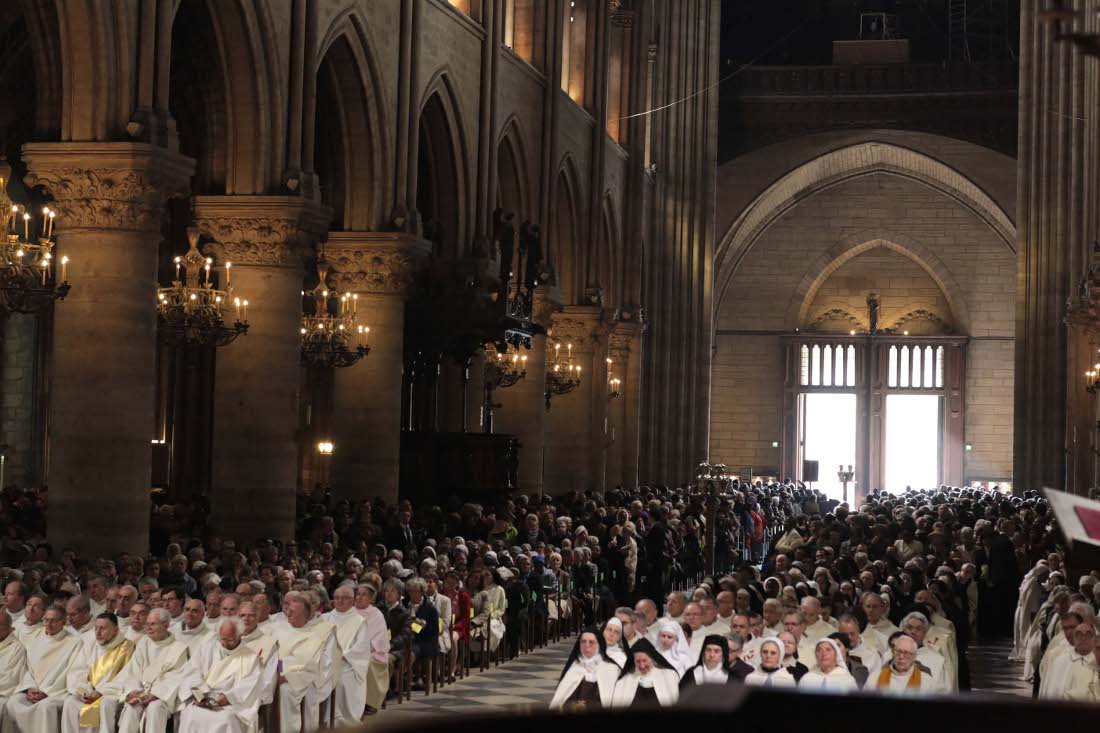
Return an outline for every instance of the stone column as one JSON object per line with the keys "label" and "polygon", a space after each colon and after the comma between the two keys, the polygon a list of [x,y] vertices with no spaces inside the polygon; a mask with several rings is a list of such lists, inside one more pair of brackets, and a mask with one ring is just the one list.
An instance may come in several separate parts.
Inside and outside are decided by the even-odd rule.
{"label": "stone column", "polygon": [[430,252],[432,243],[399,233],[332,232],[326,246],[326,256],[332,268],[330,281],[338,291],[358,294],[358,323],[370,327],[368,356],[355,366],[334,370],[334,409],[331,420],[335,449],[332,460],[332,475],[335,494],[342,498],[359,499],[380,497],[391,503],[397,500],[399,483],[405,316],[405,303],[416,274]]}
{"label": "stone column", "polygon": [[609,488],[620,484],[629,489],[638,484],[639,438],[639,403],[640,393],[642,324],[632,321],[620,321],[613,327],[609,339],[609,355],[612,360],[611,370],[613,375],[621,380],[620,396],[610,401],[608,412],[608,438],[609,444],[606,483]]}
{"label": "stone column", "polygon": [[50,496],[48,538],[55,548],[73,547],[87,558],[125,551],[137,555],[147,551],[151,476],[151,444],[155,420],[156,276],[164,197],[184,189],[194,167],[190,159],[144,143],[45,143],[24,145],[23,158],[28,167],[27,184],[44,186],[57,202],[58,256],[69,256],[68,279],[73,289],[55,309],[51,382],[49,476]]}
{"label": "stone column", "polygon": [[[545,403],[547,339],[545,335],[534,336],[531,350],[520,352],[528,356],[525,378],[510,388],[496,391],[493,398],[501,407],[494,412],[494,432],[515,435],[520,441],[518,487],[521,493],[540,494],[544,491],[544,465],[547,415]],[[534,321],[544,328],[550,327],[554,299],[541,288],[535,294]]]}
{"label": "stone column", "polygon": [[211,515],[214,533],[246,541],[262,537],[293,537],[297,483],[300,374],[299,325],[303,279],[302,247],[328,224],[329,211],[297,196],[200,196],[195,198],[195,214],[199,228],[210,241],[205,247],[220,263],[231,260],[234,296],[249,300],[247,316],[250,326],[248,334],[217,353],[215,392]]}
{"label": "stone column", "polygon": [[593,402],[596,395],[605,400],[605,385],[594,367],[601,308],[585,306],[569,306],[561,313],[555,314],[551,331],[547,340],[547,370],[554,354],[554,345],[561,343],[561,356],[564,361],[567,343],[573,344],[573,361],[582,367],[580,386],[569,394],[552,398],[551,409],[547,420],[546,449],[544,477],[546,491],[557,495],[572,489],[583,490],[591,487],[594,481],[592,452],[601,450],[596,441],[602,440],[602,436],[594,435],[592,430]]}

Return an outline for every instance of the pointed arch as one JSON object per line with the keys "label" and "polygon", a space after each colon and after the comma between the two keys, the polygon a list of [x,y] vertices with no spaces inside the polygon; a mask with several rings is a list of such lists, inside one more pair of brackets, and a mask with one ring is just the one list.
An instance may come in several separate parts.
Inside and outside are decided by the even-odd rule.
{"label": "pointed arch", "polygon": [[577,167],[571,154],[565,154],[555,179],[553,205],[551,212],[550,247],[548,259],[556,275],[556,281],[565,304],[579,303],[583,297],[584,291],[583,275],[586,271],[585,257],[578,242],[582,224],[580,203],[583,199]]}
{"label": "pointed arch", "polygon": [[511,115],[503,126],[497,142],[497,174],[495,178],[497,190],[493,200],[495,205],[516,213],[516,221],[521,222],[534,216],[531,197],[530,172],[524,139],[516,115]]}
{"label": "pointed arch", "polygon": [[387,104],[366,23],[356,7],[350,6],[337,14],[320,42],[313,72],[318,76],[315,136],[315,168],[321,184],[322,201],[334,210],[333,227],[348,230],[370,230],[380,228],[392,206],[391,170],[389,135],[390,125],[386,117]]}
{"label": "pointed arch", "polygon": [[425,88],[420,106],[419,137],[416,177],[416,199],[426,237],[435,243],[435,255],[447,258],[462,256],[468,248],[471,221],[469,192],[473,191],[466,138],[459,103],[448,71],[444,68],[436,72]]}
{"label": "pointed arch", "polygon": [[951,310],[950,318],[961,333],[969,334],[971,319],[964,291],[944,264],[931,249],[911,237],[901,233],[883,229],[869,229],[850,235],[817,258],[806,270],[788,305],[785,328],[792,331],[801,327],[808,322],[810,308],[819,289],[838,268],[859,255],[878,247],[885,247],[909,258],[927,272],[941,290]]}
{"label": "pointed arch", "polygon": [[620,236],[621,228],[616,214],[614,201],[610,191],[606,191],[602,198],[601,205],[601,219],[596,250],[593,255],[589,283],[603,288],[605,306],[613,308],[621,302],[621,283],[620,278],[621,270],[615,264],[622,261],[622,244]]}
{"label": "pointed arch", "polygon": [[849,180],[873,174],[887,174],[915,180],[955,200],[985,222],[1010,251],[1015,251],[1015,226],[1007,212],[983,189],[956,169],[925,153],[889,142],[874,140],[845,146],[818,156],[797,166],[776,180],[747,206],[724,234],[716,249],[715,268],[716,302],[720,303],[741,261],[761,235],[790,209],[816,193]]}

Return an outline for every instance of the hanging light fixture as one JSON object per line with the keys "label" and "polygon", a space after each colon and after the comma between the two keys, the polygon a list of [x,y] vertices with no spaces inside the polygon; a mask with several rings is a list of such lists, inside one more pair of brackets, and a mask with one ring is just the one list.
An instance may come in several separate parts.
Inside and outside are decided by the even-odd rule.
{"label": "hanging light fixture", "polygon": [[347,293],[342,295],[329,291],[326,283],[328,267],[322,252],[317,259],[318,285],[312,290],[302,292],[307,312],[301,318],[300,331],[302,364],[306,366],[345,368],[355,365],[369,353],[369,338],[370,328],[356,323],[358,295]]}
{"label": "hanging light fixture", "polygon": [[[203,255],[198,248],[199,231],[198,227],[188,227],[187,232],[189,247],[186,255],[174,257],[175,275],[171,286],[157,289],[158,336],[161,342],[173,346],[225,346],[248,331],[247,311],[250,301],[233,296],[230,276],[232,265],[228,260],[224,265],[224,288],[215,288],[213,280],[213,259]],[[232,325],[227,324],[231,307],[236,312]]]}
{"label": "hanging light fixture", "polygon": [[554,357],[546,373],[545,410],[550,411],[552,397],[565,395],[573,391],[581,384],[581,366],[574,363],[572,356],[572,343],[566,343],[566,360],[561,360],[561,343],[553,343],[553,349]]}
{"label": "hanging light fixture", "polygon": [[607,368],[607,396],[609,400],[621,396],[621,379],[614,376],[613,369],[613,360],[609,356],[606,360]]}
{"label": "hanging light fixture", "polygon": [[5,161],[0,160],[0,219],[4,227],[0,256],[0,312],[29,314],[42,310],[58,300],[63,300],[71,288],[67,280],[68,256],[55,261],[53,228],[58,212],[47,205],[34,214],[27,206],[10,201],[6,192],[11,169]]}

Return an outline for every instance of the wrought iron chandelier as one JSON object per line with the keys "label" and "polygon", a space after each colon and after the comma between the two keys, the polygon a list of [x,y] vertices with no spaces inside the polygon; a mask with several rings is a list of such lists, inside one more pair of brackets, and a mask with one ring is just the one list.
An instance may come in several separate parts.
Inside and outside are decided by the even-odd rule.
{"label": "wrought iron chandelier", "polygon": [[[203,255],[198,248],[199,228],[189,226],[187,233],[189,248],[186,255],[174,257],[175,275],[171,287],[159,288],[157,294],[158,336],[162,343],[172,346],[208,346],[223,347],[248,331],[247,310],[250,301],[233,296],[230,277],[232,262],[226,261],[224,265],[225,288],[215,288],[213,280],[213,259]],[[231,307],[235,312],[233,324],[227,323]]]}
{"label": "wrought iron chandelier", "polygon": [[561,361],[561,343],[554,343],[554,359],[547,369],[546,376],[545,407],[546,411],[550,410],[552,397],[567,395],[579,387],[581,380],[581,365],[573,363],[572,354],[572,343],[566,344],[566,361]]}
{"label": "wrought iron chandelier", "polygon": [[318,284],[313,290],[302,292],[303,298],[313,305],[303,305],[307,309],[312,308],[312,313],[303,314],[300,327],[302,365],[309,366],[344,368],[355,365],[369,353],[369,327],[356,324],[358,295],[347,293],[341,295],[329,291],[326,283],[328,268],[322,253],[317,260]]}
{"label": "wrought iron chandelier", "polygon": [[8,197],[6,190],[10,174],[10,166],[0,160],[0,213],[5,228],[0,265],[0,312],[5,314],[16,313],[30,314],[41,310],[66,296],[70,289],[67,279],[68,256],[60,258],[59,267],[55,266],[53,228],[58,213],[49,207],[43,207],[40,217],[32,215],[28,207],[12,202]]}
{"label": "wrought iron chandelier", "polygon": [[484,379],[486,389],[493,391],[497,389],[505,389],[513,386],[526,377],[526,370],[527,356],[510,350],[506,352],[496,352],[495,358],[491,357],[486,359],[484,367]]}

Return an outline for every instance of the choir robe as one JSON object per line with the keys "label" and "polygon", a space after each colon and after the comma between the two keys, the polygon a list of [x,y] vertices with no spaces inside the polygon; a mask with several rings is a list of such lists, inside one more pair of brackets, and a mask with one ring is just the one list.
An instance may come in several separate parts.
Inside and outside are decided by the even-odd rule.
{"label": "choir robe", "polygon": [[[120,691],[119,700],[123,708],[118,725],[118,733],[159,733],[166,729],[167,722],[178,706],[178,692],[181,672],[188,659],[187,646],[169,634],[160,642],[143,635],[136,645],[134,654],[117,685]],[[157,698],[146,705],[130,705],[125,702],[127,696],[135,692],[150,694]]]}
{"label": "choir robe", "polygon": [[837,630],[832,625],[820,618],[815,622],[807,626],[804,633],[804,638],[809,638],[815,643],[821,639],[827,637]]}
{"label": "choir robe", "polygon": [[[96,642],[94,646],[84,648],[74,660],[67,676],[68,696],[65,700],[62,711],[61,726],[62,733],[73,733],[95,731],[102,733],[113,733],[116,729],[116,723],[119,710],[119,696],[121,692],[117,684],[122,672],[132,657],[136,645],[120,633],[116,633],[115,637],[105,644]],[[93,703],[85,703],[80,697],[99,692],[101,697]]]}
{"label": "choir robe", "polygon": [[901,630],[895,625],[884,615],[878,622],[874,624],[868,623],[865,633],[873,629],[876,632],[882,637],[884,644],[884,649],[889,650],[888,641],[891,635]]}
{"label": "choir robe", "polygon": [[[27,668],[14,693],[6,702],[2,733],[54,733],[60,729],[60,718],[61,710],[68,692],[66,677],[75,655],[82,651],[82,640],[65,629],[52,636],[44,633],[31,641],[27,648]],[[47,694],[46,698],[36,703],[31,703],[24,693],[32,688]]]}
{"label": "choir robe", "polygon": [[[935,682],[931,675],[921,672],[915,664],[907,673],[897,673],[892,667],[881,669],[873,676],[869,676],[864,691],[869,691],[898,696],[925,696],[937,693]],[[912,679],[915,674],[920,674],[919,680],[911,686]],[[885,675],[885,680],[881,679]]]}
{"label": "choir robe", "polygon": [[1094,701],[1100,684],[1097,680],[1097,669],[1093,653],[1083,656],[1067,645],[1065,652],[1052,661],[1041,680],[1043,689],[1040,693],[1040,698],[1054,700]]}
{"label": "choir robe", "polygon": [[1013,627],[1014,633],[1014,643],[1013,648],[1009,656],[1009,660],[1016,661],[1023,660],[1026,652],[1026,638],[1032,622],[1042,602],[1043,588],[1041,580],[1034,567],[1024,578],[1021,584],[1018,604],[1015,610]]}
{"label": "choir robe", "polygon": [[[647,677],[653,680],[653,687],[660,707],[668,707],[674,705],[679,697],[679,677],[675,670],[655,667],[650,670]],[[628,708],[633,704],[639,685],[640,675],[636,672],[632,672],[621,677],[616,684],[612,697],[611,707],[620,708]]]}
{"label": "choir robe", "polygon": [[366,703],[367,679],[371,658],[371,642],[364,617],[353,608],[345,612],[334,610],[324,614],[324,619],[334,627],[337,646],[342,659],[335,680],[335,725],[358,724],[361,720]]}
{"label": "choir robe", "polygon": [[367,637],[371,650],[371,660],[368,669],[366,696],[366,705],[376,710],[380,709],[390,685],[390,673],[389,660],[390,644],[385,616],[376,606],[370,606],[369,608],[356,610],[364,619],[364,633]]}
{"label": "choir robe", "polygon": [[331,686],[332,675],[338,660],[334,628],[330,623],[315,619],[300,628],[288,625],[278,630],[276,636],[285,681],[280,687],[278,693],[281,730],[285,733],[296,733],[317,729],[320,713],[320,705],[328,696]]}
{"label": "choir robe", "polygon": [[802,676],[798,683],[799,690],[805,690],[843,694],[859,691],[858,684],[848,670],[842,667],[836,667],[827,674],[815,666]]}
{"label": "choir robe", "polygon": [[27,658],[26,649],[13,632],[0,643],[0,727],[2,724],[5,704],[15,691],[27,668]]}
{"label": "choir robe", "polygon": [[884,660],[891,656],[889,645],[889,636],[884,634],[880,631],[868,625],[861,633],[861,637],[862,643],[868,646],[876,652]]}
{"label": "choir robe", "polygon": [[256,629],[242,637],[242,642],[251,647],[259,656],[263,669],[261,676],[260,704],[265,705],[272,702],[277,681],[279,664],[278,645],[272,636],[263,632],[258,625]]}
{"label": "choir robe", "polygon": [[[958,659],[957,646],[953,629],[934,623],[929,628],[924,643],[944,657],[945,664],[944,677],[947,684],[947,691],[954,692],[958,691]],[[943,620],[950,626],[950,621]]]}
{"label": "choir robe", "polygon": [[41,620],[34,624],[28,624],[25,614],[19,620],[13,624],[13,631],[19,639],[24,645],[29,644],[30,641],[44,633],[44,627]]}
{"label": "choir robe", "polygon": [[785,668],[781,667],[769,674],[761,668],[757,668],[756,670],[746,676],[744,683],[753,686],[784,688],[797,688],[797,683],[792,674]]}
{"label": "choir robe", "polygon": [[883,659],[877,650],[870,646],[862,636],[861,643],[849,652],[849,656],[859,660],[862,665],[868,669],[868,681],[875,680],[883,664]]}
{"label": "choir robe", "polygon": [[[196,653],[182,669],[178,693],[183,705],[180,721],[179,733],[244,733],[257,728],[261,674],[263,668],[255,651],[242,641],[234,650],[227,650],[221,643],[201,644]],[[223,693],[230,704],[209,710],[197,704],[205,696],[215,697]]]}
{"label": "choir robe", "polygon": [[1072,651],[1072,647],[1066,638],[1063,630],[1059,628],[1056,637],[1052,638],[1038,666],[1038,673],[1040,677],[1038,695],[1041,699],[1047,697],[1047,690],[1049,682],[1049,675],[1052,664],[1060,657]]}
{"label": "choir robe", "polygon": [[948,676],[948,672],[945,657],[925,643],[917,651],[917,661],[929,670],[937,693],[951,692],[951,682]]}
{"label": "choir robe", "polygon": [[179,625],[175,625],[170,628],[177,641],[181,642],[188,648],[189,654],[193,657],[197,653],[197,649],[209,641],[217,642],[218,636],[218,629],[213,629],[204,623],[193,629],[185,628],[182,621]]}
{"label": "choir robe", "polygon": [[[580,684],[585,678],[585,670],[579,662],[574,662],[561,678],[549,705],[550,709],[561,709]],[[606,708],[611,706],[615,689],[621,670],[613,663],[601,659],[595,670],[596,681],[602,706]]]}

